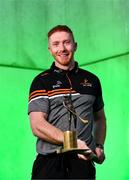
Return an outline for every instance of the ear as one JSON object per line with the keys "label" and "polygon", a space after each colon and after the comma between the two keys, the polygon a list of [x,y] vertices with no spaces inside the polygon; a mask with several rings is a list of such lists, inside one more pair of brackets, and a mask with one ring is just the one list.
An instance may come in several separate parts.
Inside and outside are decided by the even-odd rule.
{"label": "ear", "polygon": [[48,50],[50,54],[52,54],[50,46],[48,46]]}
{"label": "ear", "polygon": [[74,51],[78,50],[77,49],[77,42],[75,42],[74,45]]}

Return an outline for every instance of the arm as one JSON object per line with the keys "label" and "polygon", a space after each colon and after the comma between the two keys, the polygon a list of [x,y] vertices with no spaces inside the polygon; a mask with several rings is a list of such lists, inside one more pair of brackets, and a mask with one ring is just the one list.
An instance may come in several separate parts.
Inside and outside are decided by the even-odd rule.
{"label": "arm", "polygon": [[63,142],[63,132],[59,129],[52,125],[47,121],[47,114],[42,112],[32,112],[29,114],[30,120],[31,128],[34,135],[48,142],[55,144],[62,144]]}
{"label": "arm", "polygon": [[[99,144],[104,145],[105,140],[106,136],[106,119],[104,111],[104,109],[101,109],[101,110],[95,113],[94,114],[94,137],[96,144]],[[103,162],[105,158],[104,154],[104,150],[100,147],[96,147],[95,152],[97,156],[100,161],[101,164]]]}
{"label": "arm", "polygon": [[101,144],[103,145],[105,140],[106,134],[106,119],[104,111],[104,109],[101,109],[101,110],[95,113],[94,114],[94,137],[95,141],[97,144]]}

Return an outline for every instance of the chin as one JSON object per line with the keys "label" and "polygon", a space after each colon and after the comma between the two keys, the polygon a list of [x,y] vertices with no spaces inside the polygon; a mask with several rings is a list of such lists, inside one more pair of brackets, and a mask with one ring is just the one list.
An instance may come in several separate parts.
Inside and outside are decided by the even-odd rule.
{"label": "chin", "polygon": [[62,59],[58,61],[61,62],[59,63],[65,66],[69,65],[70,64],[72,60],[66,60]]}
{"label": "chin", "polygon": [[62,65],[66,66],[70,64],[70,61],[66,62],[61,62]]}

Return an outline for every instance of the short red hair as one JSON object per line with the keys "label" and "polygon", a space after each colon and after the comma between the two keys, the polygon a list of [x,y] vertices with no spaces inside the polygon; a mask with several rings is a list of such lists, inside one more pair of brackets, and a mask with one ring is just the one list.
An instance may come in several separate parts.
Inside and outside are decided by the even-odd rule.
{"label": "short red hair", "polygon": [[62,31],[67,32],[71,34],[74,41],[73,31],[72,33],[72,31],[68,26],[64,25],[58,25],[56,26],[51,29],[50,30],[48,33],[48,39],[53,33],[57,32],[61,32]]}

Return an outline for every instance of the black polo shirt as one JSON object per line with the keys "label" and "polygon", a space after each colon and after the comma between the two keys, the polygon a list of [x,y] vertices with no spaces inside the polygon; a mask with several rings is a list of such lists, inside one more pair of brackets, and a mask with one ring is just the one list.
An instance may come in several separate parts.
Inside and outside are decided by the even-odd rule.
{"label": "black polo shirt", "polygon": [[[71,118],[71,122],[70,126],[71,130],[76,129],[78,138],[85,141],[90,148],[94,149],[95,145],[92,133],[93,128],[93,124],[94,118],[93,113],[98,111],[102,109],[104,105],[102,95],[101,87],[100,82],[97,76],[88,71],[79,68],[76,61],[75,66],[71,71],[67,71],[60,69],[53,63],[50,69],[43,72],[36,76],[33,81],[30,88],[28,112],[29,113],[33,111],[36,112],[43,112],[48,114],[48,118],[47,121],[63,131],[65,131],[69,129],[69,115],[68,111],[66,107],[64,107],[64,103],[67,97],[71,100],[72,105],[77,115],[84,119],[88,120],[88,124],[83,123],[78,117],[75,125],[75,116],[70,117]],[[41,139],[37,139],[37,152],[41,154],[46,154],[54,152],[61,146],[52,144]]]}

